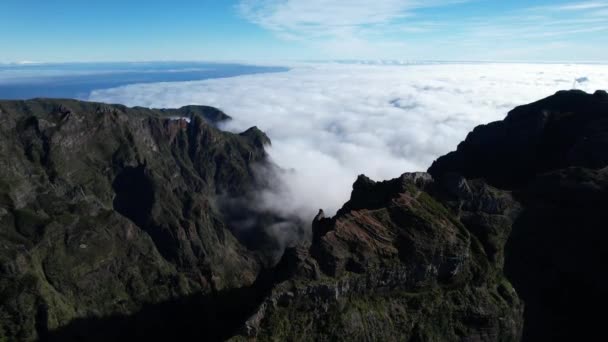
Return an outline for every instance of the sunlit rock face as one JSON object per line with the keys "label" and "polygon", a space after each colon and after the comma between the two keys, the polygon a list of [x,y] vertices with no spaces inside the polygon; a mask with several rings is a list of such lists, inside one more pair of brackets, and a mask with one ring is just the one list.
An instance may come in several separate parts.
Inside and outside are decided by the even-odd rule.
{"label": "sunlit rock face", "polygon": [[287,250],[276,270],[287,279],[280,282],[246,324],[245,335],[267,338],[291,339],[302,335],[311,340],[441,340],[518,341],[521,334],[523,305],[502,271],[503,265],[502,250],[520,206],[510,194],[477,181],[460,180],[467,191],[460,194],[452,188],[436,182],[428,173],[407,173],[398,178],[383,182],[375,182],[361,175],[354,184],[351,199],[331,218],[318,217],[314,219],[312,245]]}
{"label": "sunlit rock face", "polygon": [[602,244],[606,237],[603,226],[607,219],[608,187],[606,138],[608,134],[608,99],[604,91],[589,94],[579,91],[558,93],[544,100],[514,109],[505,120],[477,127],[455,151],[436,161],[427,173],[407,173],[391,181],[375,182],[362,175],[354,182],[351,198],[332,218],[319,214],[313,221],[313,245],[288,250],[280,263],[281,281],[245,325],[243,335],[263,339],[290,339],[305,336],[311,340],[407,340],[526,341],[575,339],[581,336],[591,338],[602,331],[601,316],[595,315],[606,303],[605,275],[599,271],[608,259]]}

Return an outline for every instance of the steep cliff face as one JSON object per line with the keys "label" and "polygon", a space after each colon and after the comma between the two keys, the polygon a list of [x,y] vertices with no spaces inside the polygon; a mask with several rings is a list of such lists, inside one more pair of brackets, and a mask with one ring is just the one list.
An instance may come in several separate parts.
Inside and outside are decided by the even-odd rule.
{"label": "steep cliff face", "polygon": [[550,171],[570,167],[578,167],[598,169],[608,165],[608,116],[608,94],[604,91],[598,91],[593,95],[580,91],[562,91],[548,98],[512,110],[505,119],[475,128],[459,146],[457,150],[438,159],[428,170],[435,178],[449,172],[457,172],[468,178],[483,178],[490,184],[505,188],[517,188],[526,184],[537,175]]}
{"label": "steep cliff face", "polygon": [[249,285],[255,280],[260,268],[259,257],[239,244],[226,225],[226,221],[216,202],[217,195],[238,196],[252,190],[257,185],[251,165],[265,162],[264,145],[270,142],[262,132],[253,128],[239,135],[219,131],[213,124],[229,117],[214,108],[190,106],[175,110],[157,110],[63,100],[0,101],[0,335],[12,340],[29,340],[62,326],[76,318],[131,313],[139,309],[143,303],[153,303],[183,296]]}
{"label": "steep cliff face", "polygon": [[438,159],[426,173],[406,174],[397,179],[376,183],[363,176],[355,182],[350,200],[333,218],[325,218],[321,211],[314,221],[312,245],[288,250],[277,269],[280,280],[257,311],[246,323],[241,336],[256,336],[261,340],[324,340],[503,341],[578,340],[602,335],[602,315],[598,315],[607,304],[606,275],[601,271],[608,260],[608,254],[601,244],[606,238],[605,223],[608,218],[608,94],[599,91],[592,95],[578,91],[562,92],[541,101],[514,109],[505,120],[478,127],[458,146],[458,150]]}
{"label": "steep cliff face", "polygon": [[523,305],[502,271],[502,250],[510,231],[512,221],[519,211],[519,206],[508,193],[479,182],[458,179],[451,183],[438,184],[426,173],[405,174],[394,180],[377,183],[361,175],[355,183],[350,201],[332,218],[317,217],[313,223],[313,241],[311,246],[288,250],[277,267],[277,275],[284,277],[244,327],[244,336],[256,336],[262,340],[388,340],[437,341],[454,340],[477,341],[517,341],[521,334]]}
{"label": "steep cliff face", "polygon": [[458,174],[468,179],[480,178],[495,186],[513,191],[514,197],[523,204],[523,209],[513,226],[513,232],[506,247],[506,273],[526,304],[524,339],[529,341],[548,340],[591,340],[604,334],[601,313],[608,303],[607,275],[602,271],[608,261],[608,251],[602,244],[608,237],[606,230],[608,199],[608,93],[599,90],[593,95],[578,91],[561,92],[535,103],[514,109],[505,120],[478,127],[459,145],[457,150],[437,160],[428,170],[436,180]]}
{"label": "steep cliff face", "polygon": [[[437,160],[426,173],[407,173],[390,181],[376,182],[362,175],[355,181],[350,199],[334,217],[327,218],[321,210],[312,223],[312,240],[287,249],[274,268],[263,251],[276,251],[271,239],[263,235],[264,226],[278,223],[282,219],[248,208],[249,194],[270,181],[255,178],[255,165],[267,163],[264,148],[269,139],[255,127],[237,135],[219,131],[213,124],[228,117],[211,107],[189,107],[173,110],[155,110],[63,100],[0,101],[0,340],[112,340],[175,339],[187,340],[410,341],[501,341],[578,340],[602,336],[602,311],[608,303],[607,277],[602,271],[608,259],[605,224],[608,218],[608,94],[570,91],[512,110],[505,120],[477,127],[455,151]],[[237,228],[241,221],[254,222],[245,234]]]}

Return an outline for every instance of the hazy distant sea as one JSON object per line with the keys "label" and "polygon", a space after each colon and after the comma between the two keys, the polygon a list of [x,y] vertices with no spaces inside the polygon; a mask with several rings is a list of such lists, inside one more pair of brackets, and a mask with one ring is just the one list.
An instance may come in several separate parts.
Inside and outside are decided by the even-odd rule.
{"label": "hazy distant sea", "polygon": [[193,62],[138,62],[136,63],[74,63],[52,64],[0,64],[0,99],[26,99],[39,97],[56,98],[74,98],[84,100],[88,99],[90,92],[96,90],[117,87],[130,84],[203,80],[208,79],[230,77],[242,75],[273,72],[288,71],[284,67],[253,66],[249,65]]}

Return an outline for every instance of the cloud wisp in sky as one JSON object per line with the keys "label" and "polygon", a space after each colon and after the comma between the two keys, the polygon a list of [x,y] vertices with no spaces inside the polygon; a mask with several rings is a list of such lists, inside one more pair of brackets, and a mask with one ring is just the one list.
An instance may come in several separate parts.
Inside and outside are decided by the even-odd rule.
{"label": "cloud wisp in sky", "polygon": [[587,1],[585,2],[576,2],[553,6],[549,6],[546,8],[550,9],[566,11],[594,10],[596,9],[608,7],[608,1]]}
{"label": "cloud wisp in sky", "polygon": [[287,38],[314,38],[334,36],[341,36],[355,33],[365,28],[372,26],[389,24],[396,20],[409,16],[414,9],[444,5],[464,1],[450,0],[433,0],[429,1],[411,0],[379,0],[372,3],[362,0],[290,0],[286,1],[278,0],[241,0],[237,7],[240,14],[246,19]]}
{"label": "cloud wisp in sky", "polygon": [[[0,32],[12,32],[0,36],[0,46],[11,46],[0,55],[0,62],[33,60],[38,61],[146,61],[153,60],[269,62],[347,59],[367,59],[525,61],[606,61],[608,50],[605,37],[608,30],[608,0],[506,0],[254,0],[190,1],[177,7],[173,2],[159,1],[148,2],[144,11],[137,3],[114,0],[99,1],[94,4],[69,0],[39,1],[35,7],[23,0],[2,0],[0,7]],[[14,30],[25,26],[28,30]],[[96,20],[90,20],[92,12]]]}
{"label": "cloud wisp in sky", "polygon": [[605,44],[597,44],[608,29],[608,1],[571,2],[561,1],[552,3],[543,1],[537,6],[531,6],[528,2],[516,0],[507,4],[488,1],[446,0],[425,1],[413,0],[378,0],[371,4],[367,1],[323,0],[241,0],[236,7],[241,17],[273,33],[287,44],[291,44],[295,41],[306,46],[327,58],[345,58],[345,51],[353,58],[392,59],[477,60],[534,60],[545,61],[578,60],[585,61],[605,59]]}
{"label": "cloud wisp in sky", "polygon": [[575,79],[587,79],[574,85],[588,91],[608,87],[608,65],[500,64],[464,64],[392,66],[316,64],[299,66],[288,72],[192,82],[131,85],[119,88],[95,91],[91,96],[92,100],[156,107],[177,107],[188,104],[205,104],[219,107],[234,118],[225,128],[232,131],[242,131],[255,124],[269,135],[273,143],[268,153],[278,165],[287,170],[282,176],[282,188],[261,194],[262,205],[286,215],[296,215],[308,222],[320,207],[333,214],[349,197],[352,183],[360,173],[377,180],[393,178],[407,171],[424,171],[438,157],[454,149],[476,125],[502,119],[515,106],[528,103],[550,95],[559,90],[571,88]]}

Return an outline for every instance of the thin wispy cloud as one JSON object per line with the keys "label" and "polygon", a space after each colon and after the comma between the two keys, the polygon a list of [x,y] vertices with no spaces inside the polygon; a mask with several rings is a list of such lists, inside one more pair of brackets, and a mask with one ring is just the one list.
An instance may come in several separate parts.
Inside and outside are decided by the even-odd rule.
{"label": "thin wispy cloud", "polygon": [[[486,55],[490,58],[523,60],[530,58],[546,61],[577,59],[585,61],[592,60],[606,61],[606,49],[604,44],[598,44],[608,29],[608,1],[594,1],[592,2],[577,2],[537,7],[522,8],[499,15],[480,18],[463,18],[460,27],[460,33],[459,38],[463,45],[468,45],[479,57]],[[493,52],[484,55],[484,50]],[[594,56],[594,58],[583,58],[583,56]],[[487,48],[492,45],[492,49]]]}
{"label": "thin wispy cloud", "polygon": [[[96,2],[96,21],[86,20],[91,6],[60,5],[52,6],[57,12],[51,22],[47,6],[30,6],[28,1],[2,0],[0,32],[12,32],[0,36],[0,46],[11,46],[0,53],[0,62],[31,60],[66,62],[77,61],[205,60],[279,63],[286,60],[378,59],[439,60],[470,60],[487,59],[536,61],[540,60],[597,61],[606,60],[608,53],[604,27],[608,21],[608,0],[342,0],[269,0],[189,1],[187,6],[164,1],[151,2],[144,12],[135,2],[124,2],[125,10],[116,12],[112,1]],[[544,47],[552,49],[544,55],[535,51]],[[138,13],[137,21],[133,19],[132,13]],[[29,27],[26,31],[14,27]]]}
{"label": "thin wispy cloud", "polygon": [[572,12],[571,14],[582,11],[596,10],[608,7],[608,1],[584,1],[580,2],[575,2],[559,3],[551,4],[536,6],[532,6],[522,9],[528,11],[541,11],[545,12],[549,11],[562,12]]}
{"label": "thin wispy cloud", "polygon": [[[566,2],[541,6],[505,6],[505,10],[498,10],[502,7],[485,1],[456,1],[380,0],[372,2],[357,0],[242,0],[237,7],[241,16],[283,39],[302,41],[313,51],[328,58],[343,58],[347,52],[350,58],[429,59],[458,59],[463,60],[489,57],[500,60],[512,59],[563,60],[560,55],[585,61],[605,58],[607,48],[598,48],[597,42],[608,29],[608,1]],[[543,46],[551,50],[546,57],[536,51]],[[574,56],[571,51],[579,51]]]}
{"label": "thin wispy cloud", "polygon": [[248,20],[287,38],[301,38],[306,39],[324,37],[331,37],[349,35],[371,26],[391,24],[396,20],[412,16],[412,11],[420,8],[440,6],[462,2],[464,0],[434,0],[430,1],[410,0],[379,0],[372,3],[363,0],[241,0],[237,7],[240,14]]}
{"label": "thin wispy cloud", "polygon": [[608,2],[602,1],[591,1],[587,2],[582,2],[566,4],[567,5],[555,6],[554,8],[558,10],[572,11],[589,10],[608,7]]}

